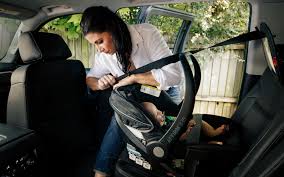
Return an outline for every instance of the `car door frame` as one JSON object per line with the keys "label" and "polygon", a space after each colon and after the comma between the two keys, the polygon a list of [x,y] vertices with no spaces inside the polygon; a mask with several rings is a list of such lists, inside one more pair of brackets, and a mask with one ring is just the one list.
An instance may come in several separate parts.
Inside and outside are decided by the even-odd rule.
{"label": "car door frame", "polygon": [[147,23],[152,15],[160,15],[178,18],[182,20],[183,20],[182,24],[177,34],[176,39],[173,50],[173,54],[180,53],[184,51],[184,47],[186,43],[186,39],[188,38],[189,31],[192,23],[194,19],[194,15],[190,13],[170,8],[166,8],[161,6],[143,6],[141,9],[138,19],[138,23]]}

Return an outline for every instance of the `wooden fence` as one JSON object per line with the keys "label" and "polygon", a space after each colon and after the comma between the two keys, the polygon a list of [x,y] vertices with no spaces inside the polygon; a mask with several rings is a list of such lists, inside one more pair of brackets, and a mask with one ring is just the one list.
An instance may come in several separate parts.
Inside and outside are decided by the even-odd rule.
{"label": "wooden fence", "polygon": [[208,56],[208,60],[201,65],[201,71],[202,73],[200,87],[196,97],[196,101],[194,109],[194,113],[209,114],[217,115],[227,117],[229,118],[234,113],[236,109],[242,81],[244,68],[244,62],[243,57],[244,53],[243,46],[234,46],[234,48],[220,52],[214,53]]}
{"label": "wooden fence", "polygon": [[[211,114],[218,115],[226,117],[231,117],[235,110],[237,106],[238,97],[240,92],[241,83],[243,75],[244,64],[243,55],[243,46],[234,46],[229,49],[227,49],[221,52],[210,52],[210,54],[203,52],[196,56],[200,63],[202,71],[202,76],[199,90],[197,95],[195,104],[194,113]],[[83,63],[86,68],[91,67],[93,59],[95,52],[94,46],[89,44],[86,40],[82,38],[75,40],[71,40],[64,38],[73,53],[71,58],[80,59]]]}
{"label": "wooden fence", "polygon": [[84,64],[85,68],[89,68],[91,67],[93,63],[91,62],[94,61],[90,58],[94,58],[95,53],[95,49],[94,45],[90,44],[87,40],[86,41],[82,35],[77,39],[75,40],[66,39],[68,38],[64,35],[61,35],[69,47],[72,53],[72,57],[71,55],[70,59],[77,59],[81,61]]}

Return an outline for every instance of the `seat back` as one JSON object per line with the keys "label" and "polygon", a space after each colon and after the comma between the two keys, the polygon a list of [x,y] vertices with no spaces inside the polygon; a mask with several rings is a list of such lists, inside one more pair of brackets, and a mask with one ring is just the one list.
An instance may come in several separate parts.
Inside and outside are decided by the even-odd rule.
{"label": "seat back", "polygon": [[0,86],[1,84],[0,91],[0,123],[6,123],[6,112],[8,96],[10,88],[11,83],[10,83],[12,71],[16,69],[16,64],[12,63],[0,63]]}
{"label": "seat back", "polygon": [[[260,162],[272,152],[279,147],[283,140],[284,120],[283,118],[284,114],[284,94],[283,77],[281,74],[279,78],[275,77],[268,68],[264,73],[259,81],[242,102],[233,117],[233,121],[235,128],[229,140],[230,141],[239,139],[239,142],[246,152],[245,156],[232,173],[231,176],[246,176],[254,173],[253,167]],[[283,56],[283,45],[276,45],[278,54],[282,62]],[[278,151],[277,154],[273,155],[274,159],[268,159],[271,161],[275,160],[284,155]],[[280,73],[283,73],[283,64],[280,62]],[[259,173],[262,170],[258,169]],[[263,163],[263,169],[265,166]]]}
{"label": "seat back", "polygon": [[48,175],[54,175],[55,170],[59,170],[56,174],[60,175],[60,171],[66,175],[70,172],[74,177],[74,171],[70,170],[76,163],[78,166],[79,160],[86,151],[92,141],[91,132],[91,127],[88,122],[87,117],[85,114],[84,101],[86,95],[85,70],[81,62],[77,60],[65,60],[72,55],[70,50],[62,38],[58,35],[38,32],[28,32],[21,35],[19,43],[19,51],[23,61],[26,65],[20,67],[13,72],[11,79],[11,87],[8,100],[7,117],[7,123],[13,125],[30,128],[36,131],[41,137],[41,145],[38,149],[38,154],[43,166],[48,170]]}
{"label": "seat back", "polygon": [[[232,117],[233,126],[231,130],[230,129],[231,136],[228,140],[228,144],[238,144],[242,146],[245,151],[249,149],[260,139],[267,129],[272,122],[276,114],[283,106],[284,93],[284,89],[282,85],[276,79],[268,68],[262,76],[258,82],[248,94],[244,100],[241,103],[235,113]],[[240,142],[235,142],[237,140]]]}

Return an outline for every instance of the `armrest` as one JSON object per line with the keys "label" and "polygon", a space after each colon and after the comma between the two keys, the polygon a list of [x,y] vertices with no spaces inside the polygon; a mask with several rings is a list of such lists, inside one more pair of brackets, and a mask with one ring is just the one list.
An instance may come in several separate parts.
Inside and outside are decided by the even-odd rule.
{"label": "armrest", "polygon": [[187,147],[187,153],[186,158],[189,158],[197,160],[220,159],[231,159],[235,157],[237,158],[240,154],[241,152],[239,147],[228,145],[207,144],[200,144],[198,145],[191,145]]}
{"label": "armrest", "polygon": [[2,167],[18,158],[27,153],[32,151],[39,143],[39,137],[37,136],[33,130],[17,127],[10,126],[6,124],[2,124],[0,123],[0,166]]}
{"label": "armrest", "polygon": [[201,144],[199,145],[191,145],[187,147],[187,153],[185,159],[185,171],[186,177],[194,177],[196,172],[197,176],[229,176],[231,170],[241,158],[240,152],[240,148],[235,146],[228,145],[206,144]]}

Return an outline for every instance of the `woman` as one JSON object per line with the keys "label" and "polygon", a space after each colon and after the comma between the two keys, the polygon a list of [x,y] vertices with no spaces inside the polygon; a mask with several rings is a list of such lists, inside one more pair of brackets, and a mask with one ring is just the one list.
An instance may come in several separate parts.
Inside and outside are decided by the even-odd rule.
{"label": "woman", "polygon": [[[86,40],[95,46],[98,51],[96,54],[94,65],[88,74],[86,80],[88,87],[94,91],[107,89],[111,87],[117,87],[137,83],[155,86],[159,89],[166,90],[176,103],[180,103],[180,94],[177,85],[179,85],[181,80],[181,72],[179,63],[171,64],[166,66],[161,69],[154,69],[148,72],[139,74],[133,74],[118,82],[116,81],[116,77],[154,61],[172,54],[165,41],[155,27],[149,24],[132,25],[128,26],[112,11],[105,7],[100,6],[98,7],[91,7],[85,10],[82,17],[81,24],[82,30]],[[97,156],[95,167],[95,177],[101,177],[110,175],[114,168],[117,159],[124,146],[123,136],[121,131],[113,117],[104,138]]]}

